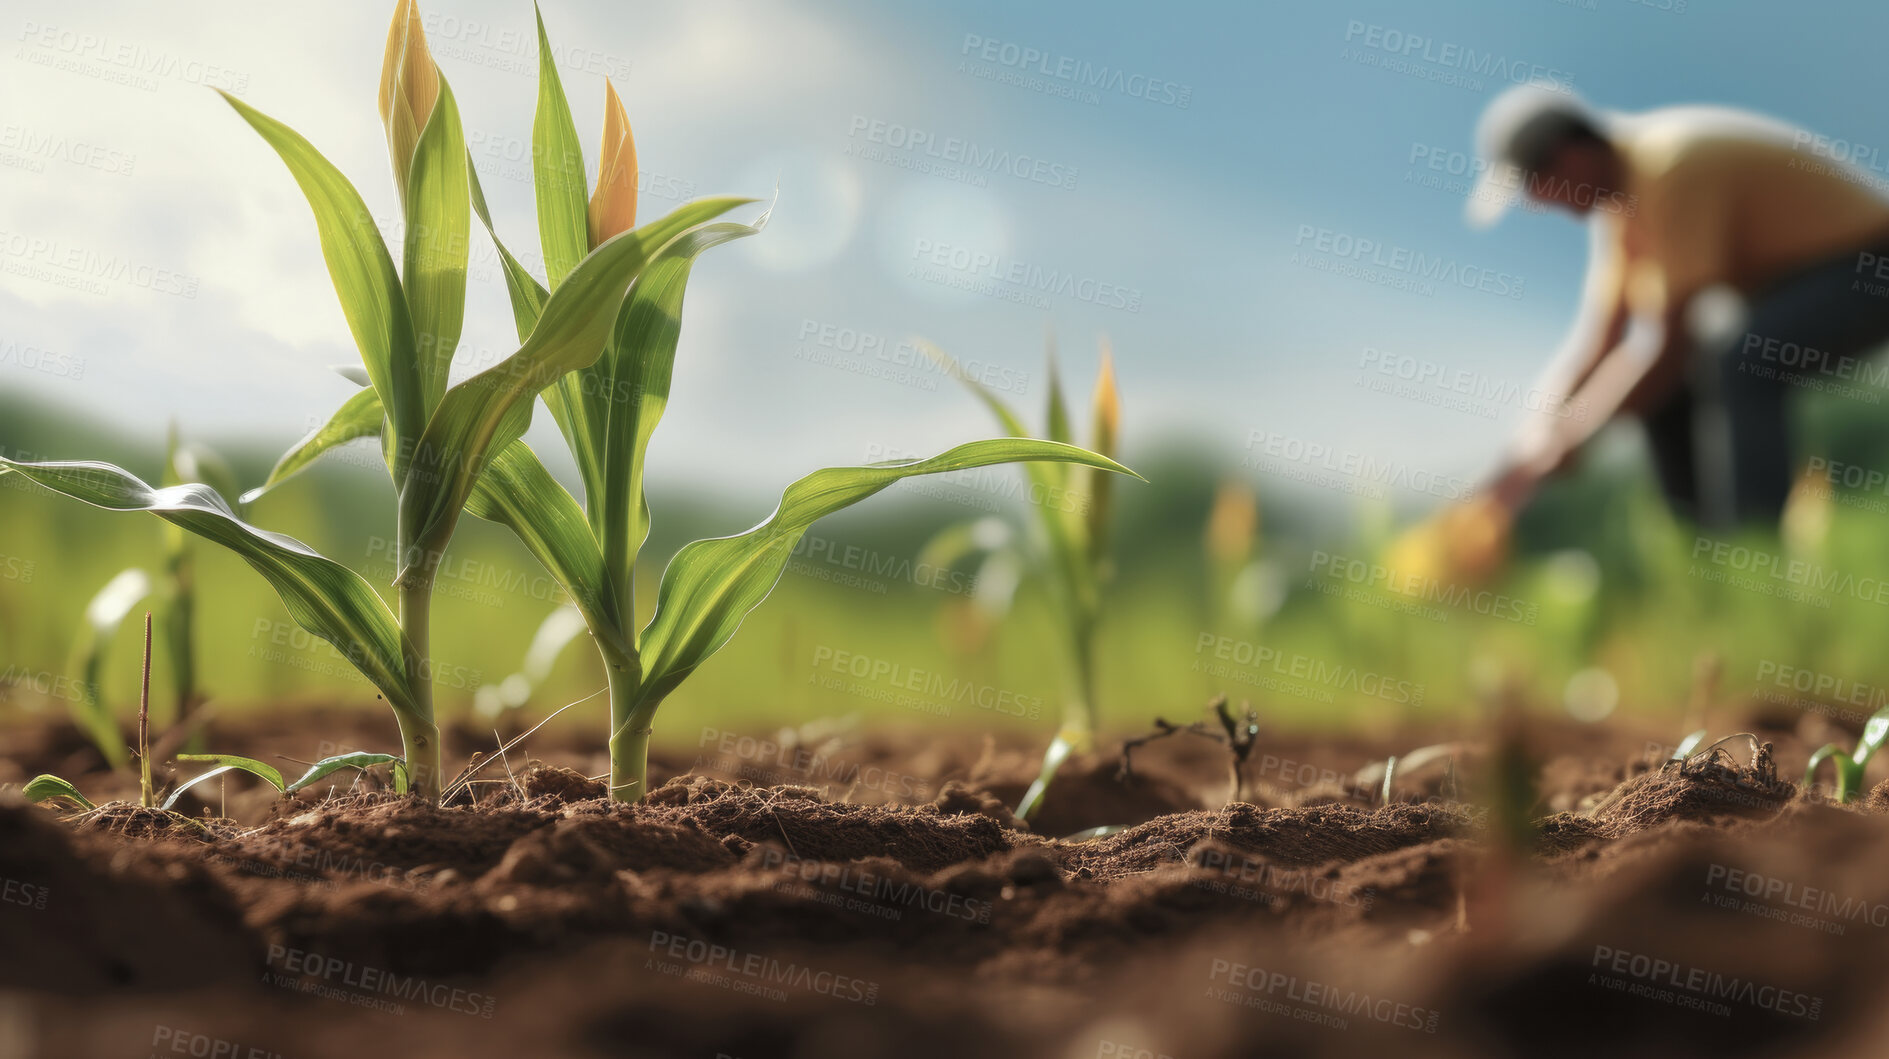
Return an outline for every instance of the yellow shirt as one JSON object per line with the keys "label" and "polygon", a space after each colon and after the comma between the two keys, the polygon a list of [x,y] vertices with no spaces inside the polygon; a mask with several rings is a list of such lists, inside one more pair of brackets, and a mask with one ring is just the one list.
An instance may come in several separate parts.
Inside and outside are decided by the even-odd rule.
{"label": "yellow shirt", "polygon": [[1813,139],[1789,125],[1724,107],[1672,107],[1617,119],[1607,132],[1627,166],[1624,192],[1595,213],[1609,229],[1600,240],[1610,251],[1601,282],[1618,285],[1634,315],[1657,316],[1705,288],[1724,283],[1747,295],[1803,266],[1889,238],[1889,201],[1868,186],[1865,172],[1812,149]]}

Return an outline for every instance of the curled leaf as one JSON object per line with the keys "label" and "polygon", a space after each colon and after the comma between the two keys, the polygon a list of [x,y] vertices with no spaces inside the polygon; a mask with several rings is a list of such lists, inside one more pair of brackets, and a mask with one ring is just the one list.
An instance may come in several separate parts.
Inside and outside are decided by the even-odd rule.
{"label": "curled leaf", "polygon": [[634,228],[637,208],[637,155],[631,129],[625,110],[613,84],[606,81],[605,121],[597,184],[588,204],[587,214],[589,247],[594,249],[612,236]]}

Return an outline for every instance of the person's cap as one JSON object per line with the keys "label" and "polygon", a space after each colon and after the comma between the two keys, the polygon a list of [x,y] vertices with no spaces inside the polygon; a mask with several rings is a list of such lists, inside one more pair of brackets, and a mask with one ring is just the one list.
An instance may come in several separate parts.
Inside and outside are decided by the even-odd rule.
{"label": "person's cap", "polygon": [[1527,176],[1546,162],[1553,149],[1573,136],[1599,133],[1602,121],[1586,103],[1572,93],[1539,84],[1525,84],[1508,89],[1491,101],[1478,121],[1475,140],[1483,168],[1467,203],[1466,216],[1470,226],[1483,229],[1493,224],[1521,195]]}

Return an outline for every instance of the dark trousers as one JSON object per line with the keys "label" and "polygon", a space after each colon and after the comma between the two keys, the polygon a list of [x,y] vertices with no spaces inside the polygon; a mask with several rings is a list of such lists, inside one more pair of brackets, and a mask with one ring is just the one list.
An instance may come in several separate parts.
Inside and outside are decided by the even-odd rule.
{"label": "dark trousers", "polygon": [[1710,528],[1727,528],[1752,521],[1775,525],[1792,485],[1796,465],[1790,412],[1791,392],[1868,384],[1855,381],[1861,358],[1889,340],[1889,279],[1876,279],[1878,262],[1889,277],[1889,244],[1846,252],[1799,271],[1747,298],[1745,321],[1734,335],[1709,341],[1694,351],[1687,382],[1642,416],[1660,486],[1676,512]]}

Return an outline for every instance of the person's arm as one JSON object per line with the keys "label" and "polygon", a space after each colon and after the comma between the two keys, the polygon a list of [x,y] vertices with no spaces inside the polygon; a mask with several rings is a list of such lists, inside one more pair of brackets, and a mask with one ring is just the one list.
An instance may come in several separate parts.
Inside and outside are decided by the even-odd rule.
{"label": "person's arm", "polygon": [[1572,406],[1584,414],[1545,420],[1545,428],[1523,440],[1491,487],[1496,500],[1514,512],[1527,502],[1541,481],[1560,468],[1605,425],[1622,414],[1642,412],[1684,380],[1689,343],[1686,338],[1683,300],[1674,300],[1653,320],[1642,319],[1625,328],[1621,341],[1602,355],[1572,395]]}
{"label": "person's arm", "polygon": [[1697,293],[1722,280],[1729,257],[1729,231],[1735,217],[1726,209],[1725,171],[1715,159],[1704,155],[1675,165],[1639,203],[1643,216],[1643,250],[1629,269],[1621,255],[1613,258],[1619,280],[1616,326],[1608,347],[1581,380],[1571,397],[1572,415],[1546,421],[1539,430],[1525,437],[1491,487],[1495,499],[1513,512],[1526,502],[1542,479],[1566,464],[1575,451],[1619,415],[1646,411],[1684,382],[1692,343],[1686,320],[1687,308]]}
{"label": "person's arm", "polygon": [[1536,385],[1537,392],[1558,399],[1563,406],[1570,403],[1573,394],[1597,368],[1603,357],[1623,340],[1629,318],[1626,299],[1626,270],[1614,225],[1598,220],[1591,225],[1589,269],[1576,318],[1562,344]]}
{"label": "person's arm", "polygon": [[1629,317],[1626,293],[1626,268],[1615,227],[1598,221],[1592,227],[1589,273],[1583,291],[1580,309],[1564,341],[1534,390],[1540,398],[1531,418],[1518,427],[1509,452],[1518,455],[1538,447],[1544,436],[1566,418],[1584,418],[1589,412],[1576,396],[1609,352],[1625,339]]}

